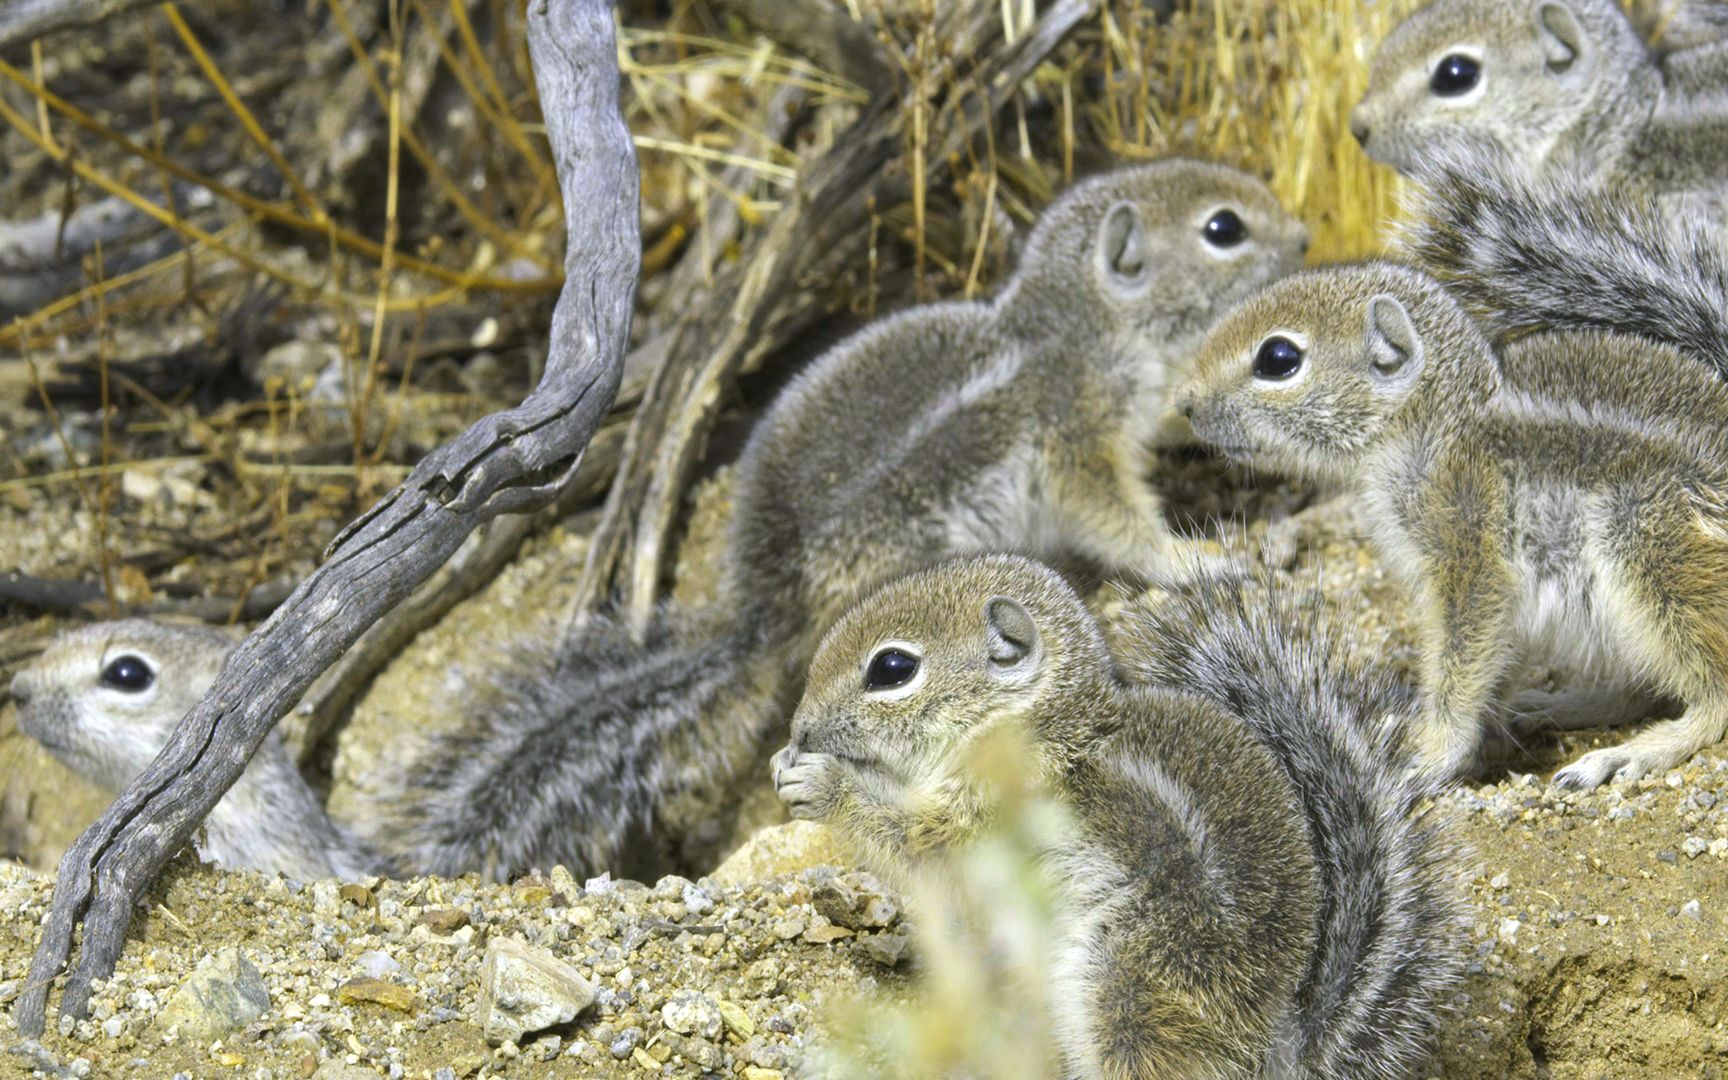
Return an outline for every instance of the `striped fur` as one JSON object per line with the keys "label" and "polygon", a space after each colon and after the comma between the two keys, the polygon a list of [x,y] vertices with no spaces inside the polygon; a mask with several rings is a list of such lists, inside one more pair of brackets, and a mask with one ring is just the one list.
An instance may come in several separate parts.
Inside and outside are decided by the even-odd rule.
{"label": "striped fur", "polygon": [[1465,302],[1489,334],[1504,339],[1544,330],[1605,332],[1634,335],[1678,348],[1728,377],[1728,260],[1719,231],[1665,215],[1653,198],[1630,191],[1601,191],[1570,172],[1557,169],[1541,180],[1533,179],[1500,155],[1459,144],[1417,173],[1425,192],[1417,222],[1402,238],[1406,253]]}
{"label": "striped fur", "polygon": [[1396,766],[1396,748],[1416,709],[1412,695],[1349,648],[1313,598],[1262,580],[1239,583],[1209,577],[1180,592],[1173,603],[1128,619],[1130,674],[1214,701],[1247,724],[1285,771],[1298,794],[1320,871],[1319,936],[1296,1006],[1297,1058],[1306,1077],[1403,1077],[1422,1059],[1459,972],[1458,944],[1465,936],[1452,847],[1435,820],[1418,808],[1431,790]]}
{"label": "striped fur", "polygon": [[[667,615],[644,647],[605,627],[577,638],[561,655],[517,657],[463,707],[472,715],[465,733],[427,748],[408,777],[406,867],[451,873],[484,868],[500,875],[559,860],[582,870],[701,871],[711,861],[720,824],[768,753],[767,735],[789,712],[788,694],[826,627],[869,587],[960,552],[1001,548],[1089,559],[1113,571],[1166,571],[1172,549],[1207,545],[1171,536],[1144,477],[1147,435],[1168,410],[1162,395],[1174,368],[1226,304],[1297,266],[1307,234],[1259,181],[1232,168],[1173,158],[1101,174],[1075,185],[1042,216],[1013,278],[990,300],[925,305],[878,321],[820,356],[786,388],[756,427],[739,461],[720,601],[711,612]],[[1225,250],[1205,242],[1204,222],[1221,207],[1235,208],[1251,237]],[[1133,219],[1136,242],[1110,248],[1106,222]]]}

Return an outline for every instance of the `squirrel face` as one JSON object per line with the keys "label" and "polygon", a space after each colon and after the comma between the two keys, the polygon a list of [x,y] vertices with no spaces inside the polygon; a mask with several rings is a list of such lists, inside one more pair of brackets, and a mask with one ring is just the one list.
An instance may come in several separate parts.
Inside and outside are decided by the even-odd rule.
{"label": "squirrel face", "polygon": [[[1434,394],[1423,386],[1437,382],[1480,386],[1491,380],[1493,357],[1487,343],[1441,286],[1418,272],[1389,264],[1365,264],[1310,271],[1281,282],[1226,316],[1205,342],[1175,399],[1198,438],[1240,462],[1277,468],[1294,475],[1336,482],[1352,476],[1362,452],[1393,427],[1400,415]],[[1465,373],[1463,380],[1439,371]]]}
{"label": "squirrel face", "polygon": [[1371,65],[1369,90],[1351,115],[1351,130],[1372,158],[1409,173],[1438,140],[1461,137],[1494,145],[1531,169],[1546,162],[1558,141],[1601,109],[1623,108],[1637,70],[1649,64],[1643,43],[1615,0],[1436,0],[1410,16],[1381,44]]}
{"label": "squirrel face", "polygon": [[1144,338],[1161,347],[1175,331],[1199,332],[1229,305],[1300,267],[1310,239],[1305,225],[1285,212],[1265,184],[1240,170],[1196,160],[1172,158],[1112,171],[1074,185],[1042,214],[1021,257],[1019,270],[996,304],[1011,319],[1041,320],[1054,326],[1077,316],[1098,319],[1094,330],[1130,346]]}
{"label": "squirrel face", "polygon": [[1036,727],[1046,704],[1082,685],[1098,686],[1108,675],[1111,665],[1100,634],[1071,588],[1050,569],[1022,558],[1000,556],[949,563],[890,584],[859,603],[829,631],[810,666],[806,692],[794,716],[789,754],[826,755],[846,761],[875,800],[904,804],[930,795],[955,774],[959,754],[978,737],[1006,722]]}
{"label": "squirrel face", "polygon": [[232,641],[205,628],[165,626],[137,619],[91,625],[62,634],[34,662],[14,676],[10,691],[19,708],[18,726],[74,771],[109,789],[119,790],[150,763],[165,744],[176,723],[190,710],[213,680]]}

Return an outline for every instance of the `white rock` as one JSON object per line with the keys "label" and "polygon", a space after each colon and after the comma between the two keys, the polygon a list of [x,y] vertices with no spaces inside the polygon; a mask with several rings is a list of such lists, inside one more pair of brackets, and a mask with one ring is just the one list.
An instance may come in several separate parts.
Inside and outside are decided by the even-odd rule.
{"label": "white rock", "polygon": [[138,503],[153,504],[163,495],[164,483],[149,471],[141,469],[125,469],[121,475],[121,490],[124,498]]}
{"label": "white rock", "polygon": [[682,900],[689,914],[695,917],[699,917],[710,912],[714,909],[714,903],[707,893],[695,884],[686,884],[682,891]]}
{"label": "white rock", "polygon": [[491,940],[483,963],[478,1021],[487,1040],[495,1046],[506,1043],[520,1044],[524,1035],[570,1021],[593,1002],[596,991],[576,970],[545,951],[508,938]]}
{"label": "white rock", "polygon": [[238,949],[230,947],[204,959],[168,1000],[155,1018],[154,1026],[163,1032],[176,1028],[182,1037],[205,1045],[239,1030],[269,1010],[270,1002],[269,991],[256,968],[241,955]]}
{"label": "white rock", "polygon": [[341,349],[333,343],[292,340],[272,348],[259,359],[254,369],[254,378],[261,384],[272,378],[281,378],[297,392],[303,392],[318,378],[319,374],[333,365],[340,365]]}
{"label": "white rock", "polygon": [[355,959],[356,967],[365,974],[377,979],[383,979],[390,975],[401,971],[401,965],[386,953],[379,950],[373,950],[361,954]]}
{"label": "white rock", "polygon": [[1681,907],[1680,912],[1681,916],[1693,920],[1701,920],[1702,916],[1700,900],[1694,899],[1689,901]]}
{"label": "white rock", "polygon": [[677,990],[662,1008],[662,1019],[667,1028],[679,1034],[711,1040],[718,1038],[724,1026],[724,1019],[716,1003],[705,995],[691,990]]}

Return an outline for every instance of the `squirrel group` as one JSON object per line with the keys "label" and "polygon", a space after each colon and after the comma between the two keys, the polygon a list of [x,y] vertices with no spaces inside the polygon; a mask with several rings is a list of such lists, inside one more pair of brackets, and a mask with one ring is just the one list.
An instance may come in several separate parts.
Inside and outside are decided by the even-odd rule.
{"label": "squirrel group", "polygon": [[753,432],[739,462],[719,602],[704,610],[662,612],[640,642],[622,627],[601,623],[557,647],[514,641],[459,706],[467,721],[456,733],[429,741],[402,770],[412,787],[394,795],[367,829],[394,867],[426,873],[505,876],[560,863],[580,873],[623,868],[636,874],[693,867],[721,837],[725,810],[766,763],[822,632],[874,585],[956,554],[1005,550],[1089,562],[1106,572],[1166,577],[1229,563],[1218,544],[1172,536],[1146,479],[1152,439],[1169,416],[1168,389],[1214,319],[1229,306],[1300,266],[1309,235],[1259,180],[1225,166],[1175,157],[1112,171],[1074,185],[1041,215],[1008,282],[988,301],[933,304],[883,319],[829,350],[783,391]]}
{"label": "squirrel group", "polygon": [[1027,240],[1016,271],[990,301],[930,304],[882,319],[823,354],[785,388],[755,427],[738,463],[718,601],[703,611],[666,611],[641,643],[602,623],[551,655],[520,658],[469,710],[473,723],[425,752],[391,837],[404,862],[431,872],[508,874],[558,863],[587,871],[616,866],[623,855],[652,870],[700,865],[719,838],[727,808],[765,765],[822,631],[867,590],[893,577],[956,554],[1002,550],[1092,561],[1105,571],[1162,575],[1227,561],[1215,544],[1171,536],[1145,478],[1149,441],[1169,414],[1167,390],[1211,323],[1225,308],[1300,265],[1309,235],[1259,181],[1232,168],[1177,158],[1112,171],[1072,186],[1045,211]]}
{"label": "squirrel group", "polygon": [[1424,715],[1413,740],[1422,766],[1447,777],[1472,766],[1485,723],[1502,717],[1517,660],[1535,656],[1586,672],[1612,692],[1638,687],[1679,700],[1686,711],[1614,747],[1592,751],[1556,774],[1556,783],[1581,788],[1666,770],[1728,735],[1728,386],[1723,382],[1728,273],[1712,230],[1666,217],[1652,200],[1600,190],[1566,171],[1534,179],[1496,154],[1456,148],[1423,171],[1428,219],[1407,241],[1415,266],[1380,261],[1310,270],[1280,282],[1227,316],[1208,339],[1177,397],[1198,438],[1239,461],[1354,487],[1385,563],[1408,584],[1419,616]]}
{"label": "squirrel group", "polygon": [[[1458,963],[1459,923],[1444,830],[1419,808],[1441,783],[1471,770],[1485,729],[1513,713],[1522,661],[1541,659],[1584,677],[1539,717],[1556,726],[1619,724],[1676,701],[1683,714],[1561,768],[1555,782],[1583,788],[1669,769],[1728,734],[1728,262],[1722,248],[1728,129],[1712,110],[1728,72],[1728,18],[1697,2],[1658,52],[1611,0],[1434,0],[1384,41],[1350,127],[1368,153],[1416,181],[1419,214],[1393,259],[1300,270],[1309,235],[1258,180],[1227,167],[1173,157],[1080,182],[1044,212],[1008,282],[988,301],[928,305],[879,321],[812,362],[758,422],[740,459],[719,600],[703,610],[664,609],[642,639],[602,622],[565,643],[520,649],[462,704],[467,723],[421,747],[405,789],[360,836],[330,822],[279,745],[269,741],[209,821],[201,851],[215,860],[302,875],[396,872],[509,876],[537,867],[650,872],[705,863],[746,780],[767,770],[792,815],[830,823],[890,877],[940,880],[1002,811],[972,762],[979,740],[1006,729],[1025,740],[1027,782],[1064,809],[1069,828],[1039,859],[1061,912],[1047,967],[1065,1071],[1083,1077],[1403,1077],[1418,1065]],[[1343,633],[1239,582],[1236,552],[1170,532],[1146,480],[1151,442],[1179,412],[1198,441],[1234,461],[1347,489],[1418,618],[1419,688],[1412,694],[1348,648]],[[216,634],[129,622],[79,630],[13,681],[23,728],[74,768],[116,789],[143,765],[213,677],[230,643]],[[1113,649],[1055,561],[1163,583],[1175,599],[1131,612],[1127,644]]]}

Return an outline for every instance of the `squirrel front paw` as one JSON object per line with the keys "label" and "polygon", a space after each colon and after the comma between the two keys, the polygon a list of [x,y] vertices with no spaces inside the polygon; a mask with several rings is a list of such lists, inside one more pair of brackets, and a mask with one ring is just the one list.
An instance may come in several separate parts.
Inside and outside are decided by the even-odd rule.
{"label": "squirrel front paw", "polygon": [[772,760],[773,781],[777,795],[795,819],[820,820],[827,816],[833,805],[834,778],[838,768],[838,760],[827,754],[800,752],[790,745],[777,752]]}

